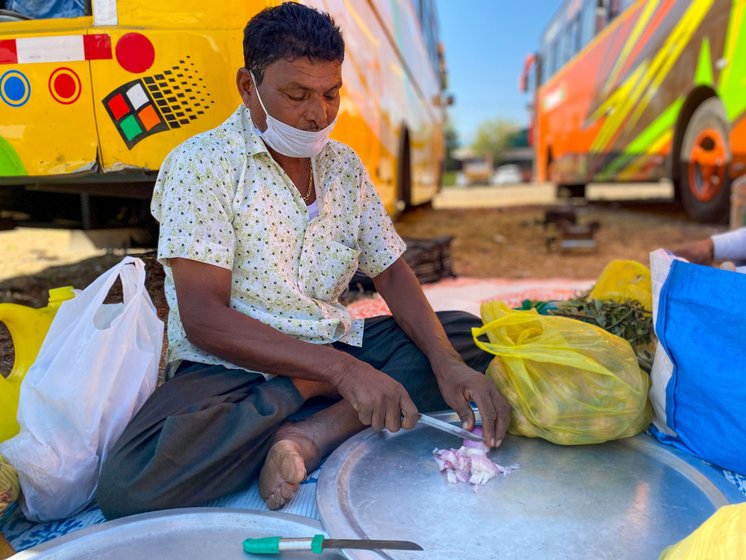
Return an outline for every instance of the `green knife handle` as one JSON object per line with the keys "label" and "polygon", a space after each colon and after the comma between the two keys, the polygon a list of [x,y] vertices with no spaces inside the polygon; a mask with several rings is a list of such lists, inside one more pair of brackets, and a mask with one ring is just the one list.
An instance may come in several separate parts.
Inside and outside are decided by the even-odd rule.
{"label": "green knife handle", "polygon": [[264,538],[249,538],[244,540],[243,545],[244,551],[251,554],[278,554],[280,551],[280,545],[281,537],[268,537]]}
{"label": "green knife handle", "polygon": [[318,534],[311,538],[285,538],[279,537],[249,538],[244,540],[243,545],[244,551],[250,554],[277,554],[284,551],[310,551],[317,554],[321,554],[323,550],[324,535]]}

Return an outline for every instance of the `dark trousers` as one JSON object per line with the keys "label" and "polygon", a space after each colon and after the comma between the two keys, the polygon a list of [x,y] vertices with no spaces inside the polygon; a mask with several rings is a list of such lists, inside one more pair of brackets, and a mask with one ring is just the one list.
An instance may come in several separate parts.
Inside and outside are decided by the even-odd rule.
{"label": "dark trousers", "polygon": [[[151,510],[195,506],[249,487],[258,475],[269,449],[273,435],[283,422],[308,416],[335,401],[320,402],[317,398],[305,403],[289,378],[277,376],[266,382],[263,376],[243,370],[186,362],[180,367],[175,376],[154,392],[130,423],[103,463],[97,493],[97,500],[105,516],[110,519]],[[366,319],[362,348],[340,343],[333,344],[337,350],[346,352],[380,370],[402,383],[421,412],[448,408],[440,394],[428,360],[390,316]],[[438,316],[452,344],[467,364],[477,371],[485,372],[492,356],[474,346],[470,328],[481,326],[481,319],[462,312],[439,312]]]}

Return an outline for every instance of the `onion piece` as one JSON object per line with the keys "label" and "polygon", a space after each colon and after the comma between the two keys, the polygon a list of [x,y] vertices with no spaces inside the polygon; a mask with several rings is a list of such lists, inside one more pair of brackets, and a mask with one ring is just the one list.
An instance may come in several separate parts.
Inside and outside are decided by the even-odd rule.
{"label": "onion piece", "polygon": [[[457,449],[434,449],[433,454],[440,471],[445,473],[448,482],[454,484],[460,482],[471,484],[475,492],[482,486],[499,474],[506,475],[519,468],[518,464],[505,467],[493,462],[486,456],[489,449],[484,443],[465,439],[461,448]],[[478,429],[481,436],[481,428],[474,428],[474,433]]]}

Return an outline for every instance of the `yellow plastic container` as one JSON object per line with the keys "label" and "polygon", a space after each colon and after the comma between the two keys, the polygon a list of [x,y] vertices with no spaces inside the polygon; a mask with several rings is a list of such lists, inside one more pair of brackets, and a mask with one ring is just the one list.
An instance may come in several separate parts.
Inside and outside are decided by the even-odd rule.
{"label": "yellow plastic container", "polygon": [[69,286],[49,289],[49,302],[47,307],[37,309],[13,303],[0,303],[0,321],[8,328],[14,348],[15,357],[12,369],[8,376],[0,374],[0,442],[8,439],[18,433],[19,427],[16,419],[21,382],[36,358],[53,319],[62,302],[74,298],[73,288]]}

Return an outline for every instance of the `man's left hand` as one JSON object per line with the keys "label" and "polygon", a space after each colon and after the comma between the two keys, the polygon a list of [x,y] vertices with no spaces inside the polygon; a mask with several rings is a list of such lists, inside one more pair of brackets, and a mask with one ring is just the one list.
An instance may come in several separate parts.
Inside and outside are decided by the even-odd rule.
{"label": "man's left hand", "polygon": [[475,426],[475,417],[469,402],[475,402],[480,412],[485,442],[491,447],[496,447],[500,445],[508,429],[511,409],[508,403],[496,388],[493,382],[484,375],[470,368],[462,362],[456,360],[439,370],[437,377],[439,387],[445,401],[458,415],[465,429],[470,430]]}

